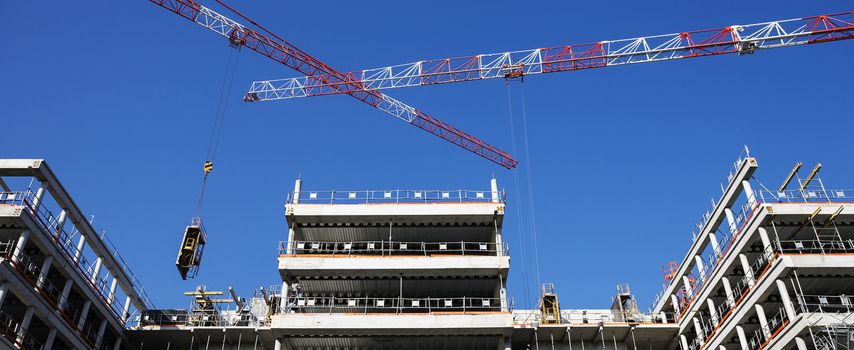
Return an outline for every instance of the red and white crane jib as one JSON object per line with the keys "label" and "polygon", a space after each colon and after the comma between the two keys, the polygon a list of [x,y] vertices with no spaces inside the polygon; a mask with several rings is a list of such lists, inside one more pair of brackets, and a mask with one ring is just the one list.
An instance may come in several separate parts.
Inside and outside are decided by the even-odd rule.
{"label": "red and white crane jib", "polygon": [[433,117],[420,110],[407,105],[378,91],[366,88],[355,76],[337,71],[272,33],[229,7],[228,8],[271,36],[266,35],[235,21],[191,0],[149,0],[152,2],[229,39],[231,43],[246,47],[310,77],[340,93],[344,93],[467,150],[509,169],[516,167],[517,161],[507,153],[483,141]]}
{"label": "red and white crane jib", "polygon": [[[361,88],[375,90],[518,76],[614,66],[734,53],[747,54],[757,50],[849,39],[854,38],[854,12],[840,13],[744,25],[735,25],[721,28],[566,46],[422,61],[349,73],[348,76],[358,77]],[[253,82],[245,100],[250,101],[265,101],[344,93],[349,88],[337,83],[328,84],[323,76],[307,76],[296,78]]]}

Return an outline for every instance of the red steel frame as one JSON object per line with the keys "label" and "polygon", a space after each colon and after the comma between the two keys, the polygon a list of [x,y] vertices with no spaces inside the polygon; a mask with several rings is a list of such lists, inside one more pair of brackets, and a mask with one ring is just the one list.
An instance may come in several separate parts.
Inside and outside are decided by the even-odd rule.
{"label": "red steel frame", "polygon": [[[227,36],[232,43],[246,47],[286,66],[309,76],[316,77],[326,85],[335,86],[337,91],[347,94],[371,106],[388,112],[386,104],[398,102],[378,91],[368,89],[351,74],[339,72],[264,28],[218,0],[219,3],[271,36],[266,35],[232,21],[191,0],[149,0],[187,19]],[[517,165],[517,161],[507,153],[469,134],[435,118],[420,110],[403,105],[410,112],[404,120],[432,134],[481,156],[508,169],[512,169]],[[232,28],[212,28],[210,21],[218,21],[218,26],[224,23],[233,24]]]}

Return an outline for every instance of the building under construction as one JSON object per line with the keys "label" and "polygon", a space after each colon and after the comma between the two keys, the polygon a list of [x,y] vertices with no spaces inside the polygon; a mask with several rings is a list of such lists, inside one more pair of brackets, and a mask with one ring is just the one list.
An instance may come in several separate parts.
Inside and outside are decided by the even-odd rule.
{"label": "building under construction", "polygon": [[[506,198],[495,180],[483,190],[407,190],[339,191],[306,190],[298,179],[283,209],[289,228],[287,240],[279,243],[278,264],[281,282],[242,297],[232,288],[219,291],[202,286],[186,293],[193,306],[180,309],[154,309],[134,275],[104,234],[96,231],[45,161],[26,159],[0,160],[0,226],[0,342],[3,348],[34,349],[639,349],[851,349],[854,336],[854,224],[854,191],[824,186],[819,165],[802,169],[800,163],[776,187],[760,183],[753,177],[759,162],[745,152],[733,163],[720,197],[693,228],[693,241],[682,261],[665,265],[663,291],[642,311],[626,284],[617,287],[609,309],[561,309],[559,294],[550,284],[542,285],[537,309],[517,310],[506,289],[510,262],[507,244],[502,240]],[[204,227],[194,220],[191,228],[203,238]]]}

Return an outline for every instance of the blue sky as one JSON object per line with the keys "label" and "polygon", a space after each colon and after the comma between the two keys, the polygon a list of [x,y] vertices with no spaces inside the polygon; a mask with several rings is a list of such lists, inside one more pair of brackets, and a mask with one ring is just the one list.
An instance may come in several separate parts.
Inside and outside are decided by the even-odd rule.
{"label": "blue sky", "polygon": [[[527,275],[531,295],[537,295],[530,238],[521,246],[515,220],[528,218],[525,179],[518,194],[512,173],[343,95],[251,105],[238,101],[251,81],[300,75],[249,51],[241,52],[215,171],[209,182],[203,215],[209,231],[209,242],[199,278],[181,282],[173,265],[181,232],[193,213],[210,129],[230,51],[225,40],[144,0],[71,2],[2,2],[4,51],[0,57],[3,157],[46,158],[87,214],[95,214],[95,227],[107,230],[146,285],[158,307],[179,307],[189,303],[180,293],[202,283],[219,290],[232,286],[247,297],[255,287],[277,284],[276,244],[287,237],[282,204],[300,173],[306,189],[421,188],[487,188],[493,174],[511,198],[504,230],[512,250],[511,296],[524,298],[523,280]],[[795,161],[822,162],[825,182],[830,187],[851,186],[854,164],[851,160],[854,59],[854,42],[841,42],[765,51],[747,57],[727,56],[535,76],[525,81],[541,279],[555,284],[563,307],[608,307],[616,282],[629,282],[645,310],[662,283],[661,265],[670,260],[681,260],[691,240],[691,230],[745,143],[759,159],[760,178],[776,186]],[[688,1],[638,2],[460,2],[404,3],[397,1],[342,2],[320,5],[310,2],[234,2],[230,3],[298,46],[340,70],[354,70],[434,58],[635,37],[851,10],[849,2],[723,1],[711,6]],[[393,90],[389,94],[510,151],[511,147],[505,82],[495,80]],[[520,250],[527,249],[527,274],[522,274]]]}

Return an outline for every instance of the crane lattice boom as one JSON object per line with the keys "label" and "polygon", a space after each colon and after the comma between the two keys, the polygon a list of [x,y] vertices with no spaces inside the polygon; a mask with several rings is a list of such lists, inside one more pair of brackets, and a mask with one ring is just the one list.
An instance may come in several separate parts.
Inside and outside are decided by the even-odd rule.
{"label": "crane lattice boom", "polygon": [[405,104],[378,91],[367,88],[355,76],[337,71],[286,41],[264,29],[256,23],[228,8],[271,36],[268,36],[222,15],[191,0],[149,0],[228,39],[232,44],[246,47],[310,77],[338,92],[347,94],[359,100],[457,145],[509,169],[517,166],[517,161],[507,153],[479,139],[433,117],[422,111]]}
{"label": "crane lattice boom", "polygon": [[832,14],[746,25],[735,25],[721,28],[575,45],[421,61],[411,63],[346,73],[347,77],[356,77],[345,84],[332,82],[322,75],[296,78],[253,82],[245,100],[250,101],[264,101],[346,93],[355,81],[361,89],[375,90],[499,78],[510,78],[528,75],[615,66],[735,53],[748,54],[757,50],[826,42],[854,38],[854,11]]}

